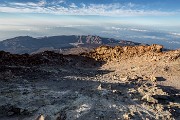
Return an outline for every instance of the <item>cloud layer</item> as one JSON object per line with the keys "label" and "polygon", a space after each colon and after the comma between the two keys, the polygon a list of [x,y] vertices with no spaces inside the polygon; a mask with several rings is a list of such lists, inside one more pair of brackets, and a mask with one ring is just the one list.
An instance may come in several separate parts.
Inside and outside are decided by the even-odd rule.
{"label": "cloud layer", "polygon": [[41,0],[38,2],[11,2],[5,3],[0,5],[0,12],[21,13],[47,13],[51,14],[68,15],[92,15],[111,16],[156,16],[163,15],[161,16],[175,15],[179,14],[179,13],[175,11],[173,12],[164,11],[153,9],[152,10],[144,9],[144,6],[141,5],[141,6],[130,2],[121,4],[121,3],[100,4],[90,4],[78,3],[80,4],[72,3],[66,3],[66,1],[64,0],[53,0],[50,2],[45,1],[47,0]]}

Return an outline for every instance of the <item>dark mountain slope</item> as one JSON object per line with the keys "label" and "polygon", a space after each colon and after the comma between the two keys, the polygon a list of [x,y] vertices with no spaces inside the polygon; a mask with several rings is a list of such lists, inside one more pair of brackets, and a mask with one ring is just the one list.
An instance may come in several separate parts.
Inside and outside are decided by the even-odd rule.
{"label": "dark mountain slope", "polygon": [[0,50],[3,50],[8,52],[21,54],[26,53],[36,53],[39,51],[41,52],[45,50],[54,50],[67,49],[79,47],[93,48],[97,47],[101,45],[108,45],[112,46],[119,45],[139,45],[139,43],[136,43],[128,41],[117,40],[108,38],[104,38],[97,36],[87,35],[89,36],[81,36],[71,35],[69,36],[53,36],[47,37],[35,38],[28,36],[21,36],[5,40],[0,42]]}

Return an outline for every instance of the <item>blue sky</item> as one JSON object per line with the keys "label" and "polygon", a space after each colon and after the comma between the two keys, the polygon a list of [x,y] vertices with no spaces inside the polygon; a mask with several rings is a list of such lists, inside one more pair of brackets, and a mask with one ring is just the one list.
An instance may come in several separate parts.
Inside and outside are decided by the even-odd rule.
{"label": "blue sky", "polygon": [[142,18],[142,17],[146,18],[147,16],[150,17],[156,17],[160,19],[164,17],[173,17],[175,21],[178,17],[179,20],[180,10],[180,1],[178,0],[1,0],[0,3],[0,13],[1,17],[5,16],[6,15],[1,13],[7,13],[6,17],[8,16],[10,18],[15,16],[11,16],[12,14],[7,15],[9,14],[8,13],[28,14],[33,17],[31,13],[36,14],[49,14],[49,16],[54,15],[90,15],[99,16],[120,17],[137,17]]}
{"label": "blue sky", "polygon": [[147,25],[152,24],[157,25],[176,26],[180,26],[180,0],[0,0],[0,20],[1,18],[0,24],[4,23],[5,24],[26,24],[26,22],[30,24],[40,24],[51,22],[59,24],[58,20],[61,19],[61,24],[63,18],[66,25],[67,18],[66,15],[75,17],[70,21],[73,25],[77,21],[89,24],[95,24],[95,22],[102,22],[107,21],[111,19],[111,22],[124,23],[127,21],[127,24],[143,24]]}
{"label": "blue sky", "polygon": [[[72,34],[95,34],[102,33],[110,28],[117,27],[126,27],[126,30],[129,30],[129,25],[137,32],[142,32],[141,29],[154,29],[167,31],[169,33],[175,33],[174,35],[180,35],[180,0],[0,0],[0,40],[20,35],[41,36],[51,35]],[[121,37],[121,35],[117,35],[117,30],[108,35],[114,37],[113,34],[117,36]],[[96,31],[97,33],[93,32]]]}

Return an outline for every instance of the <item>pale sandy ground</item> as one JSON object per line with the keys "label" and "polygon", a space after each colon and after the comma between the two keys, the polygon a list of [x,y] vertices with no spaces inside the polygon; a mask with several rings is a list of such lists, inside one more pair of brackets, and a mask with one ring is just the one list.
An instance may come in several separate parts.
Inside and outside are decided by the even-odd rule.
{"label": "pale sandy ground", "polygon": [[135,58],[118,62],[110,62],[106,64],[103,66],[102,67],[103,70],[112,70],[115,72],[112,74],[125,75],[126,75],[130,77],[137,76],[147,79],[153,77],[157,77],[157,83],[161,85],[170,86],[175,88],[180,89],[180,60],[174,61],[165,61],[161,60],[159,61],[155,61],[152,59],[143,59],[143,57],[135,57]]}

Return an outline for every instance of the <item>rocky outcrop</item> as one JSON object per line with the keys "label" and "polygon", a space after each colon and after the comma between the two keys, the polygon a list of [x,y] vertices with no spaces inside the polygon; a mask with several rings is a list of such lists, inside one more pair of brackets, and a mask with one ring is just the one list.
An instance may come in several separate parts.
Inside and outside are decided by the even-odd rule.
{"label": "rocky outcrop", "polygon": [[[124,59],[128,59],[134,57],[136,57],[145,56],[150,58],[154,56],[160,56],[164,55],[164,57],[168,55],[169,57],[173,57],[170,59],[176,59],[180,57],[180,50],[167,52],[162,52],[163,46],[155,44],[154,44],[150,46],[127,46],[123,47],[119,46],[112,47],[108,46],[101,46],[88,53],[89,54],[85,53],[84,55],[97,60],[102,61],[116,61]],[[156,59],[158,59],[157,57]]]}
{"label": "rocky outcrop", "polygon": [[[39,79],[39,75],[37,74],[33,74],[33,75],[30,73],[38,73],[40,72],[38,68],[44,66],[51,66],[60,67],[64,66],[71,67],[85,67],[89,68],[93,67],[97,67],[102,64],[97,61],[91,58],[85,57],[78,55],[65,55],[57,53],[51,51],[47,51],[36,54],[31,55],[27,54],[21,54],[23,55],[16,54],[12,54],[8,52],[0,51],[0,80],[4,80],[6,81],[15,78],[15,77],[21,75],[19,74],[29,75],[32,77],[36,78],[38,77]],[[44,77],[50,74],[49,73],[44,71],[42,71],[43,77]]]}
{"label": "rocky outcrop", "polygon": [[7,52],[1,51],[0,52],[0,64],[3,65],[18,65],[31,66],[35,65],[50,64],[48,65],[53,64],[65,64],[66,62],[66,60],[64,59],[62,54],[60,54],[48,51],[37,54],[32,55],[26,54],[19,55],[17,54],[11,54]]}

